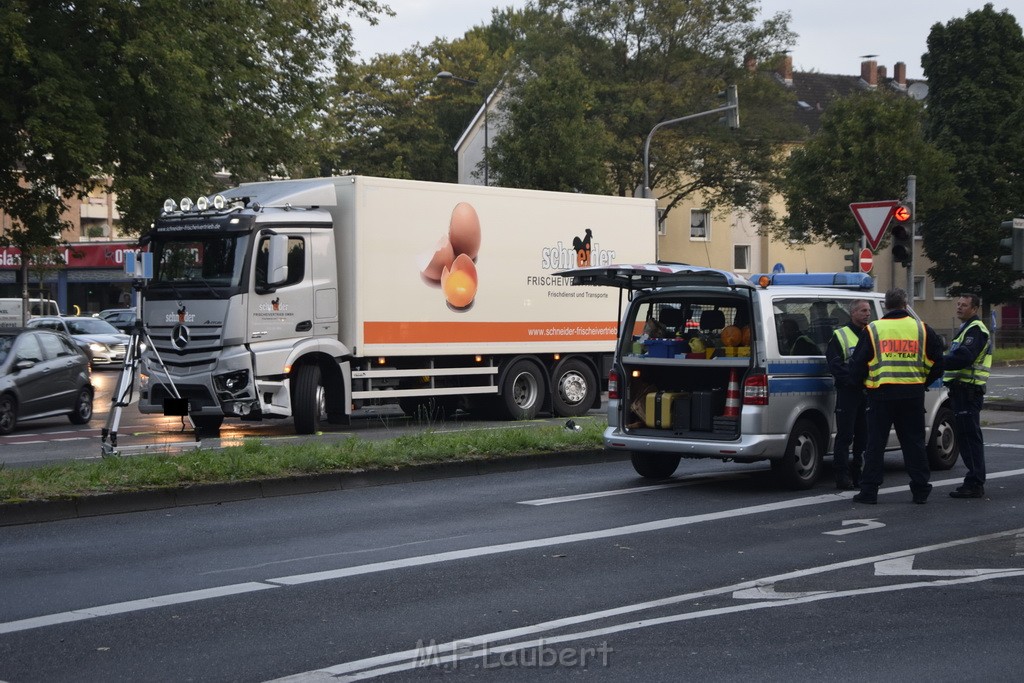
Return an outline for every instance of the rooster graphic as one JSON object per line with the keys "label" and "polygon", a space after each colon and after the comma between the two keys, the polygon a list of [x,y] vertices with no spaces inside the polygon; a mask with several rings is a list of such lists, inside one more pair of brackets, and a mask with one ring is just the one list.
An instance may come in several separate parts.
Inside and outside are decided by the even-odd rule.
{"label": "rooster graphic", "polygon": [[184,323],[185,321],[187,309],[186,306],[183,305],[177,310],[178,320],[180,323]]}
{"label": "rooster graphic", "polygon": [[592,230],[588,228],[585,231],[585,236],[582,240],[578,237],[573,237],[573,247],[576,252],[577,267],[585,267],[591,265],[591,252]]}
{"label": "rooster graphic", "polygon": [[280,298],[278,297],[271,301],[271,303],[273,311],[279,311]]}

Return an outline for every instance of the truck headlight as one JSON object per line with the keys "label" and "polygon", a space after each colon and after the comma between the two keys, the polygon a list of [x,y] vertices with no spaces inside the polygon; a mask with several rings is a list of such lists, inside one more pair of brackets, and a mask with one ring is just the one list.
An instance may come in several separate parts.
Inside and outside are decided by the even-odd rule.
{"label": "truck headlight", "polygon": [[214,376],[214,384],[218,392],[225,392],[233,396],[243,392],[247,389],[249,381],[249,374],[248,370],[240,370],[232,372]]}

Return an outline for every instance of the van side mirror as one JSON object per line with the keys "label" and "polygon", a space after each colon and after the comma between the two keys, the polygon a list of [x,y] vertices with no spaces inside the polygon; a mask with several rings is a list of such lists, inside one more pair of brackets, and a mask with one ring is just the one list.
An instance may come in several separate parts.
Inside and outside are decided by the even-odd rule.
{"label": "van side mirror", "polygon": [[267,285],[271,287],[279,286],[287,281],[288,277],[288,237],[285,235],[279,235],[275,234],[270,236],[268,256]]}

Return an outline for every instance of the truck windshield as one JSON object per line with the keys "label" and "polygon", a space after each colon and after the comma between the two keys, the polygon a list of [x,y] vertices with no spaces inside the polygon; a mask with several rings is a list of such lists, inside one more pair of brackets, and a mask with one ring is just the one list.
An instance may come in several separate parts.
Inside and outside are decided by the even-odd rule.
{"label": "truck windshield", "polygon": [[240,234],[199,236],[193,234],[181,239],[156,238],[151,245],[154,256],[154,271],[153,284],[168,284],[177,287],[193,285],[201,287],[234,287],[239,285],[242,277],[248,235]]}

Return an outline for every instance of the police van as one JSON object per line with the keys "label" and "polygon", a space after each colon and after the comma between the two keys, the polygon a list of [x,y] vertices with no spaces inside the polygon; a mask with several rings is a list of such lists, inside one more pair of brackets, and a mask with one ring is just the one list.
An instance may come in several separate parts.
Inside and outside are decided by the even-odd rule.
{"label": "police van", "polygon": [[[574,285],[619,287],[628,303],[620,327],[609,383],[608,426],[603,436],[606,449],[630,452],[634,468],[641,476],[657,479],[671,476],[682,458],[711,458],[746,463],[769,460],[774,473],[791,489],[810,489],[822,474],[824,457],[831,451],[835,433],[835,384],[826,364],[825,349],[834,330],[847,324],[852,302],[865,299],[871,306],[873,320],[883,316],[883,295],[873,291],[872,277],[853,273],[772,274],[745,279],[727,271],[677,264],[580,268],[560,274],[572,277]],[[959,456],[953,433],[953,414],[944,388],[938,380],[926,394],[927,451],[932,470],[951,469]],[[894,432],[890,436],[889,449],[899,449]]]}

